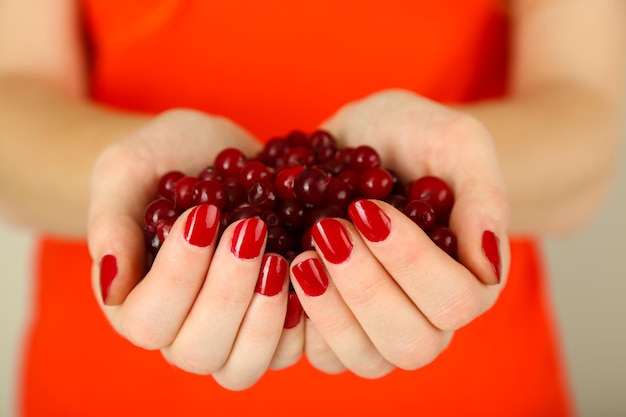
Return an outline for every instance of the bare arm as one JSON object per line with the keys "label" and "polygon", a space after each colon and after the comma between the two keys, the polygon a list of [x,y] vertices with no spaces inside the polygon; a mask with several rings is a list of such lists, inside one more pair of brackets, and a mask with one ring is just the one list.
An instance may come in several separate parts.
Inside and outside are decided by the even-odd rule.
{"label": "bare arm", "polygon": [[571,231],[582,224],[601,204],[609,188],[617,162],[626,72],[626,2],[618,0],[515,0],[513,4],[514,43],[512,61],[512,94],[508,99],[462,106],[462,110],[474,115],[490,129],[496,140],[496,146],[507,183],[512,210],[511,229],[512,233],[559,233]]}
{"label": "bare arm", "polygon": [[89,180],[93,162],[104,147],[145,123],[145,118],[95,106],[86,101],[86,76],[76,2],[71,0],[48,0],[37,2],[18,0],[0,0],[0,148],[0,215],[45,232],[74,236],[84,236],[86,229]]}

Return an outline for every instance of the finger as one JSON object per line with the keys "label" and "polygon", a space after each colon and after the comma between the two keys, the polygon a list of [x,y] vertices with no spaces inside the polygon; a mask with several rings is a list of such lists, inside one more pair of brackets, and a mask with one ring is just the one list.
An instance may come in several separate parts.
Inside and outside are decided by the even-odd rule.
{"label": "finger", "polygon": [[161,351],[168,361],[189,372],[206,375],[214,373],[224,365],[229,356],[244,317],[252,299],[259,273],[266,237],[266,226],[260,219],[250,218],[230,225],[224,232],[217,247],[204,282],[182,327],[171,345]]}
{"label": "finger", "polygon": [[498,296],[502,286],[487,286],[475,278],[473,273],[436,246],[418,226],[400,212],[386,203],[370,200],[362,200],[352,204],[349,208],[349,215],[370,251],[405,293],[434,326],[442,330],[455,330],[470,322],[494,303]]}
{"label": "finger", "polygon": [[196,207],[183,214],[175,223],[148,273],[127,296],[123,304],[117,307],[109,307],[106,311],[115,328],[124,336],[137,345],[149,349],[156,349],[168,345],[173,340],[189,311],[204,281],[212,256],[219,223],[220,212],[215,206],[204,204]]}
{"label": "finger", "polygon": [[333,375],[345,372],[347,368],[337,356],[333,350],[328,344],[318,330],[314,323],[307,318],[304,323],[306,337],[305,338],[304,349],[308,361],[313,367],[322,372]]}
{"label": "finger", "polygon": [[[221,385],[232,390],[241,390],[252,386],[266,371],[269,367],[282,334],[287,306],[288,286],[288,264],[283,257],[273,254],[264,255],[254,294],[243,319],[228,359],[223,367],[213,373],[213,377]],[[298,340],[291,340],[292,345],[298,346]],[[284,346],[287,351],[294,349],[290,346]]]}
{"label": "finger", "polygon": [[[106,152],[94,169],[88,221],[88,245],[91,256],[94,261],[92,271],[92,282],[95,294],[101,305],[120,305],[146,272],[146,254],[143,230],[143,211],[153,194],[150,184],[157,181],[153,167],[147,164],[141,159],[119,147],[113,147]],[[129,185],[133,178],[140,178],[139,182]]]}
{"label": "finger", "polygon": [[299,361],[302,356],[304,349],[304,329],[303,310],[297,295],[294,290],[289,290],[288,295],[286,313],[281,336],[275,351],[274,356],[270,364],[270,368],[274,370],[278,370],[286,368],[293,365]]}
{"label": "finger", "polygon": [[[398,169],[414,178],[426,175],[437,175],[449,184],[455,197],[455,201],[449,220],[450,227],[456,235],[458,244],[458,259],[482,282],[489,285],[497,285],[507,276],[509,263],[508,242],[509,208],[505,182],[499,165],[493,138],[481,123],[470,117],[446,111],[448,115],[438,124],[432,127],[436,132],[436,137],[429,139],[442,143],[438,146],[432,145],[428,159],[424,161],[420,167],[416,167],[411,158],[394,157],[399,163]],[[410,149],[412,140],[416,138],[409,135],[401,138],[401,149]]]}
{"label": "finger", "polygon": [[[368,378],[375,378],[386,374],[392,367],[378,351],[348,307],[329,278],[326,271],[317,254],[310,251],[296,257],[292,263],[291,273],[293,286],[308,316],[321,336],[344,366],[356,374]],[[305,347],[310,350],[309,337],[308,331],[305,336]]]}
{"label": "finger", "polygon": [[385,269],[372,254],[352,225],[346,221],[327,217],[315,224],[312,233],[316,248],[320,254],[336,288],[345,302],[377,349],[387,361],[403,369],[417,369],[431,362],[447,345],[450,336],[433,326],[421,312],[419,308],[403,291]]}

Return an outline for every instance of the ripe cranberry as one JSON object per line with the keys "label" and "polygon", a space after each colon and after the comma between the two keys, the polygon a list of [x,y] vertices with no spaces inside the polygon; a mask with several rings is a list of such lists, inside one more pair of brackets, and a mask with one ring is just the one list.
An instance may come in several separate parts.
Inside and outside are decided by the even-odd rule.
{"label": "ripe cranberry", "polygon": [[403,209],[403,213],[423,230],[428,230],[434,225],[435,221],[435,212],[431,206],[427,203],[421,200],[414,200],[407,203]]}
{"label": "ripe cranberry", "polygon": [[236,177],[238,176],[246,161],[244,154],[240,150],[233,148],[227,148],[216,155],[214,165],[218,172],[219,172],[225,176]]}
{"label": "ripe cranberry", "polygon": [[408,195],[409,200],[421,200],[427,202],[434,210],[438,218],[446,218],[451,212],[454,202],[454,196],[448,184],[440,178],[433,176],[426,176],[418,179],[411,183],[410,189]]}
{"label": "ripe cranberry", "polygon": [[380,157],[376,151],[371,147],[366,145],[362,145],[354,149],[351,153],[349,159],[349,163],[351,168],[359,172],[362,172],[370,168],[379,167],[381,163]]}
{"label": "ripe cranberry", "polygon": [[151,202],[146,208],[144,212],[144,221],[147,226],[156,226],[159,221],[175,218],[177,214],[174,204],[170,199],[160,198]]}
{"label": "ripe cranberry", "polygon": [[307,147],[303,146],[295,146],[287,151],[284,157],[284,166],[290,167],[303,165],[306,166],[311,166],[316,162],[315,154],[313,150]]}
{"label": "ripe cranberry", "polygon": [[289,231],[297,231],[302,229],[305,223],[306,213],[307,212],[304,204],[297,200],[284,200],[279,202],[276,211],[284,228]]}
{"label": "ripe cranberry", "polygon": [[370,199],[384,199],[392,192],[393,182],[392,176],[386,169],[378,167],[369,168],[369,169],[362,173],[359,180],[359,189],[363,197]]}
{"label": "ripe cranberry", "polygon": [[342,209],[346,209],[352,201],[352,193],[349,186],[344,182],[337,178],[330,177],[326,195],[326,200],[327,204],[336,206]]}
{"label": "ripe cranberry", "polygon": [[193,196],[193,191],[198,179],[195,177],[187,176],[182,178],[176,183],[175,192],[175,196],[174,200],[177,211],[183,211],[190,208],[194,205]]}
{"label": "ripe cranberry", "polygon": [[289,247],[289,237],[287,232],[282,227],[276,226],[268,227],[266,247],[265,251],[271,253],[275,253],[285,255]]}
{"label": "ripe cranberry", "polygon": [[224,178],[222,174],[218,172],[216,168],[213,166],[209,166],[202,170],[197,176],[198,180],[211,180],[219,182],[222,182]]}
{"label": "ripe cranberry", "polygon": [[311,149],[315,152],[317,163],[327,161],[334,157],[336,150],[336,141],[334,137],[328,132],[324,130],[320,129],[312,133],[309,138],[309,145]]}
{"label": "ripe cranberry", "polygon": [[296,199],[297,197],[293,189],[294,184],[296,176],[305,168],[301,165],[296,166],[283,168],[279,170],[275,177],[274,183],[276,191],[279,197],[279,198],[287,200],[288,199]]}
{"label": "ripe cranberry", "polygon": [[354,195],[360,195],[360,182],[361,174],[353,169],[346,169],[338,174],[337,178],[346,184]]}
{"label": "ripe cranberry", "polygon": [[225,186],[220,182],[213,180],[205,180],[196,182],[192,191],[193,205],[206,204],[211,204],[222,210],[226,207],[229,201]]}
{"label": "ripe cranberry", "polygon": [[271,166],[275,165],[277,160],[282,157],[289,148],[288,144],[281,138],[271,138],[265,145],[262,151],[263,158],[262,160],[267,164]]}
{"label": "ripe cranberry", "polygon": [[173,201],[175,197],[175,190],[176,184],[179,180],[185,176],[182,172],[178,171],[170,171],[163,175],[160,179],[158,185],[158,190],[160,195]]}
{"label": "ripe cranberry", "polygon": [[457,253],[457,242],[456,237],[452,231],[452,230],[447,227],[440,225],[436,225],[428,231],[429,238],[440,248],[445,252],[452,257],[456,259]]}
{"label": "ripe cranberry", "polygon": [[242,186],[246,187],[251,185],[256,182],[267,181],[271,180],[271,173],[267,166],[261,162],[257,161],[248,161],[242,168],[239,174],[239,182]]}
{"label": "ripe cranberry", "polygon": [[265,209],[273,209],[276,203],[277,196],[276,195],[273,183],[268,181],[261,181],[253,184],[247,188],[248,202],[251,206],[259,207]]}
{"label": "ripe cranberry", "polygon": [[294,183],[293,190],[299,200],[307,204],[318,205],[323,203],[325,199],[325,196],[329,181],[328,175],[323,171],[317,168],[306,168],[296,176]]}

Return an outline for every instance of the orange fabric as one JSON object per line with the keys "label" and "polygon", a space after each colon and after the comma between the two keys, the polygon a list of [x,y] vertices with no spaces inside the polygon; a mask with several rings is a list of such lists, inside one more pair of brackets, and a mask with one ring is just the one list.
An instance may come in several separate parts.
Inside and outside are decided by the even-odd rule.
{"label": "orange fabric", "polygon": [[[445,102],[472,100],[502,94],[506,61],[507,22],[495,0],[387,1],[314,0],[257,2],[253,1],[89,0],[83,3],[92,53],[93,97],[100,102],[124,108],[155,112],[182,105],[231,117],[262,139],[297,128],[311,130],[343,104],[383,88],[403,87]],[[25,355],[21,402],[24,416],[145,416],[166,415],[197,416],[213,413],[233,415],[265,414],[310,416],[343,414],[352,415],[499,416],[566,416],[571,410],[543,283],[544,276],[535,241],[520,239],[511,241],[513,259],[509,282],[494,308],[457,333],[451,345],[433,364],[414,372],[396,371],[382,379],[370,381],[347,374],[328,376],[314,370],[304,360],[289,370],[268,373],[255,387],[242,392],[229,392],[219,387],[211,378],[187,374],[167,364],[158,352],[143,352],[114,333],[95,302],[90,283],[91,262],[84,242],[66,242],[43,238],[38,252],[36,309]]]}

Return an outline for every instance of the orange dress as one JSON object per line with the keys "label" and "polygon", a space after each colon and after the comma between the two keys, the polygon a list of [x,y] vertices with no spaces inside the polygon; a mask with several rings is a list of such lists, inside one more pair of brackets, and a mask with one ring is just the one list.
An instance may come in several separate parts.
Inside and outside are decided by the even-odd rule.
{"label": "orange dress", "polygon": [[[492,98],[505,93],[508,33],[507,16],[499,0],[388,0],[213,1],[209,0],[84,0],[83,11],[91,62],[92,99],[117,107],[155,113],[174,107],[189,107],[229,117],[263,139],[295,129],[311,130],[345,103],[385,88],[405,88],[446,103]],[[569,394],[544,286],[544,273],[536,242],[530,239],[513,239],[510,279],[495,307],[456,333],[452,344],[434,363],[414,372],[397,370],[379,380],[365,380],[348,373],[331,376],[316,371],[304,359],[288,370],[268,372],[254,388],[241,392],[230,392],[218,386],[212,378],[187,374],[166,363],[158,352],[143,351],[115,334],[94,300],[90,280],[91,261],[84,242],[66,242],[43,237],[38,249],[35,310],[25,352],[20,404],[23,416],[159,416],[254,415],[259,414],[311,416],[327,415],[522,416],[564,416],[572,414]]]}

